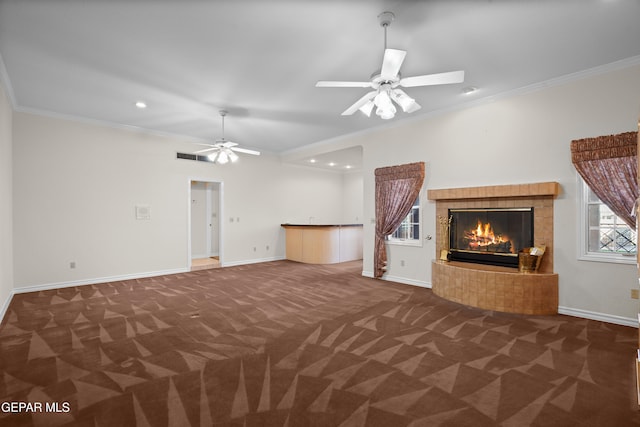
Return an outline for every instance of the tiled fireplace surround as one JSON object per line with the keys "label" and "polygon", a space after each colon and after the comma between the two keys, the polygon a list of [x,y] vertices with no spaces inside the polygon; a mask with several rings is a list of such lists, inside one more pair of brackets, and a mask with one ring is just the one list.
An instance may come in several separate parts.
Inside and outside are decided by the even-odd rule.
{"label": "tiled fireplace surround", "polygon": [[463,208],[501,208],[534,207],[534,245],[546,245],[546,250],[537,273],[520,273],[517,269],[462,262],[447,262],[434,260],[432,267],[432,288],[434,293],[446,299],[479,308],[507,312],[529,314],[550,314],[557,313],[558,303],[558,275],[553,273],[553,217],[554,199],[559,193],[560,188],[557,182],[493,186],[428,190],[428,199],[436,201],[436,226],[438,230],[436,241],[436,256],[445,248],[446,237],[439,226],[438,217],[448,218],[448,209]]}

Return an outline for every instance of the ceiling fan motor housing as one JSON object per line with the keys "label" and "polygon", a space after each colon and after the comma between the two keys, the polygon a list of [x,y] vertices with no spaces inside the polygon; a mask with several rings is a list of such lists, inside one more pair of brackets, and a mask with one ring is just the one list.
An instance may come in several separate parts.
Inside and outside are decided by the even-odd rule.
{"label": "ceiling fan motor housing", "polygon": [[386,11],[379,14],[378,17],[380,24],[382,27],[386,27],[390,25],[393,20],[395,19],[395,15],[391,12],[390,11]]}

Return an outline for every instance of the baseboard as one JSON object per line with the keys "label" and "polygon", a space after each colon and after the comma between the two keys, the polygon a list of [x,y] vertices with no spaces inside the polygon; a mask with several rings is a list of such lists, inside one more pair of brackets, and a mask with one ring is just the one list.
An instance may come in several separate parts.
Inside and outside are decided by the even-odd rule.
{"label": "baseboard", "polygon": [[280,261],[286,259],[284,256],[275,256],[277,257],[272,257],[253,259],[236,261],[226,262],[221,263],[221,267],[227,267],[259,263],[276,261]]}
{"label": "baseboard", "polygon": [[[415,286],[426,288],[431,288],[432,286],[430,282],[428,282],[412,279],[401,277],[395,276],[385,275],[380,279],[382,280],[399,283]],[[372,278],[374,278],[373,272],[367,271],[363,271],[361,276]]]}
{"label": "baseboard", "polygon": [[175,269],[158,271],[106,277],[90,279],[84,279],[73,281],[69,281],[21,287],[14,288],[12,292],[14,294],[42,291],[69,287],[80,286],[102,283],[136,279],[158,276],[183,273],[188,272],[190,269],[181,268],[179,269]]}
{"label": "baseboard", "polygon": [[638,328],[638,319],[630,318],[614,315],[567,307],[559,306],[558,309],[558,313],[561,314],[593,320],[601,321],[609,323]]}
{"label": "baseboard", "polygon": [[11,302],[12,298],[14,294],[13,290],[12,290],[7,297],[7,298],[4,303],[0,309],[0,325],[1,325],[4,319],[7,310]]}

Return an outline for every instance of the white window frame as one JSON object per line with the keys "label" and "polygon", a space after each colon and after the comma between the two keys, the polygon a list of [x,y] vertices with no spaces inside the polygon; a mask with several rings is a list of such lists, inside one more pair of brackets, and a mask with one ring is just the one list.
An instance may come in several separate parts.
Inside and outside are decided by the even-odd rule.
{"label": "white window frame", "polygon": [[[392,235],[393,234],[386,236],[386,243],[393,245],[422,247],[423,223],[423,191],[421,190],[418,196],[418,233],[419,235],[417,239],[405,239],[393,238]],[[416,205],[412,205],[412,208]]]}
{"label": "white window frame", "polygon": [[578,250],[578,260],[586,261],[601,262],[624,264],[630,264],[635,265],[637,262],[637,254],[632,254],[600,253],[590,252],[588,239],[589,233],[588,210],[588,196],[589,188],[578,173],[576,189],[577,187],[578,215],[579,215],[578,228],[579,243]]}

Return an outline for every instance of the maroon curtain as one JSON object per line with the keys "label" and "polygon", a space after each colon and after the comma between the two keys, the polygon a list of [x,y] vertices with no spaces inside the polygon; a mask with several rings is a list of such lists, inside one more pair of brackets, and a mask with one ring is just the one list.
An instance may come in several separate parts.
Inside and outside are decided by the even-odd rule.
{"label": "maroon curtain", "polygon": [[374,255],[374,277],[379,278],[385,273],[387,257],[385,242],[386,237],[395,231],[409,213],[415,201],[418,196],[424,180],[425,172],[424,162],[375,169],[375,193],[376,227]]}
{"label": "maroon curtain", "polygon": [[624,220],[630,227],[635,228],[634,205],[638,197],[637,164],[637,142],[638,132],[628,132],[620,134],[571,141],[572,162],[579,173],[586,183],[599,198],[604,203],[618,216]]}

